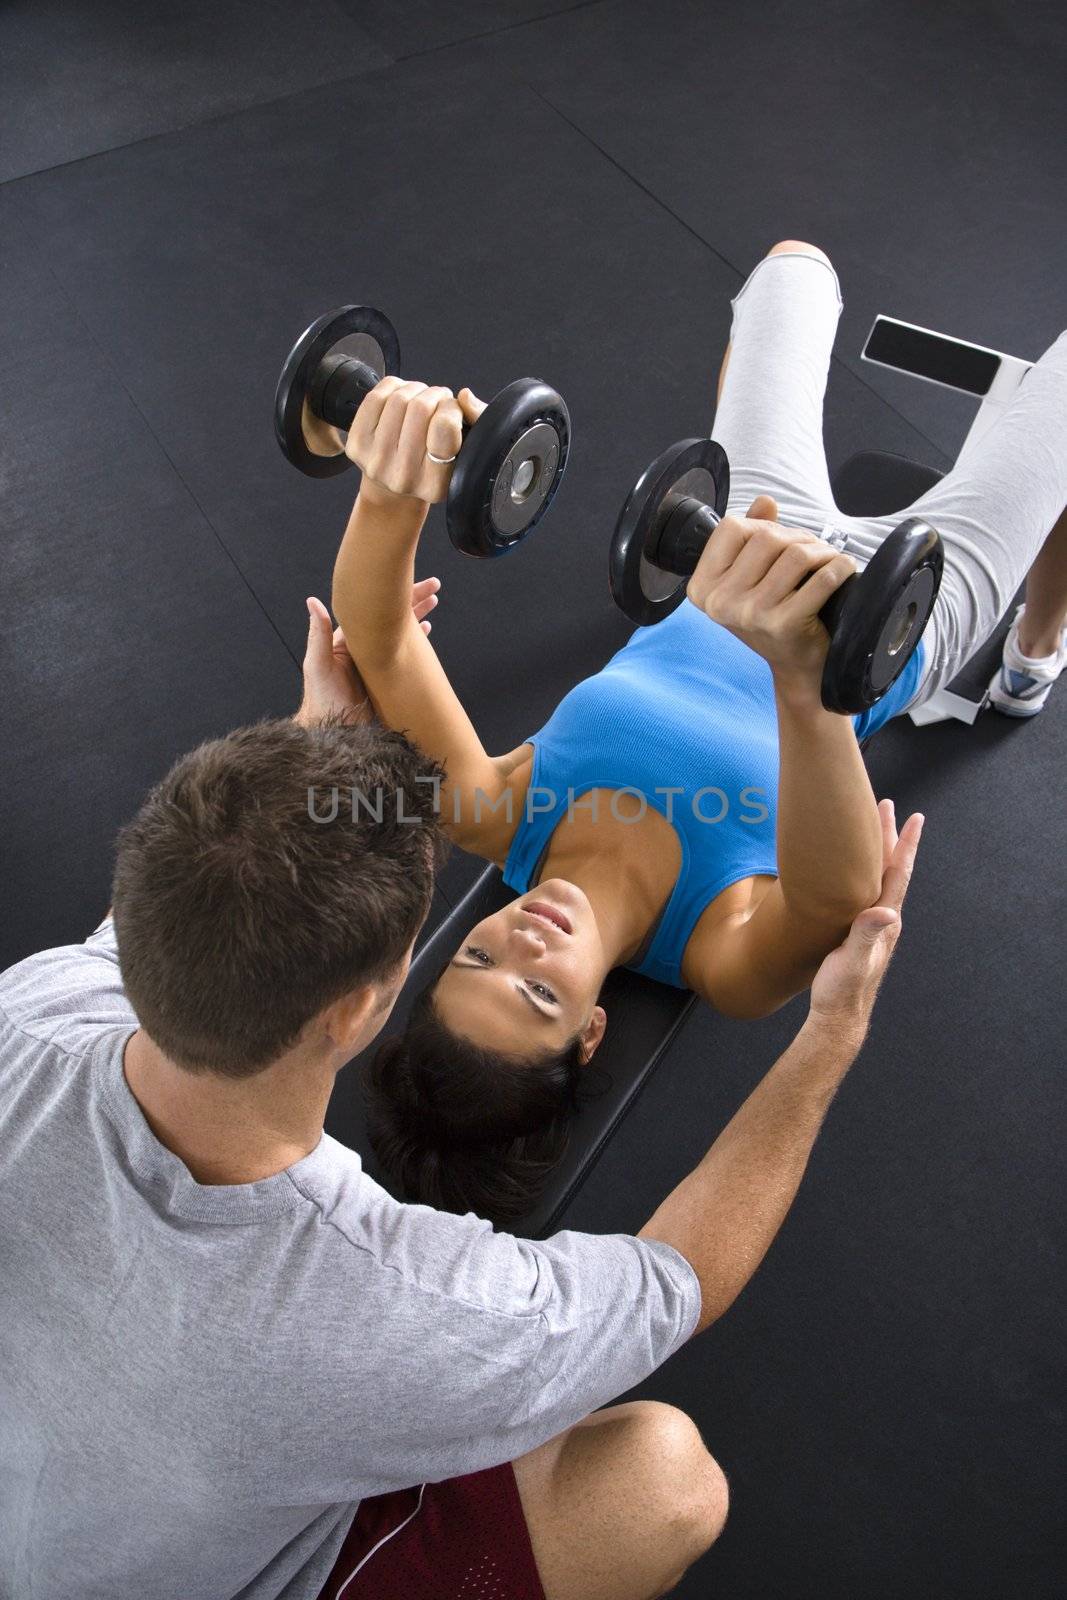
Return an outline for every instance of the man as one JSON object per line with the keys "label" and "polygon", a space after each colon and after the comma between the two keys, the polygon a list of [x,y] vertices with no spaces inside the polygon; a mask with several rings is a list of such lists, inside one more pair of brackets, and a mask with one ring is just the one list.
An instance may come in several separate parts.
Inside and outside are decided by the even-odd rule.
{"label": "man", "polygon": [[[883,802],[883,894],[817,974],[804,1027],[705,1156],[634,1237],[562,1233],[541,1244],[495,1233],[486,1222],[396,1203],[363,1173],[359,1157],[322,1134],[335,1073],[379,1034],[402,984],[430,897],[439,844],[431,781],[441,774],[402,737],[368,721],[360,684],[323,608],[313,601],[302,713],[206,744],[176,764],[119,839],[112,916],[82,944],[33,956],[0,977],[0,1593],[98,1600],[278,1600],[496,1593],[517,1600],[637,1600],[667,1592],[721,1531],[727,1508],[726,1480],[687,1417],[659,1404],[608,1406],[724,1312],[754,1272],[789,1208],[832,1095],[858,1051],[893,947],[923,819],[910,818],[898,840],[891,806]],[[433,598],[427,583],[412,598],[421,619]]]}

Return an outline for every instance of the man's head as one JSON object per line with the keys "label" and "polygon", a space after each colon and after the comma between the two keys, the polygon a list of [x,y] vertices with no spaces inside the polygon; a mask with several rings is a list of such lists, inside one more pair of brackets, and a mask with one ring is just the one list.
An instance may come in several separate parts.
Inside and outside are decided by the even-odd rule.
{"label": "man's head", "polygon": [[401,735],[378,727],[326,724],[309,728],[283,720],[260,723],[201,746],[179,761],[120,835],[114,884],[114,915],[123,982],[142,1028],[167,1058],[187,1070],[248,1077],[275,1063],[325,1013],[339,1060],[362,1049],[381,1029],[406,974],[415,937],[427,913],[443,846],[434,809],[436,767]]}

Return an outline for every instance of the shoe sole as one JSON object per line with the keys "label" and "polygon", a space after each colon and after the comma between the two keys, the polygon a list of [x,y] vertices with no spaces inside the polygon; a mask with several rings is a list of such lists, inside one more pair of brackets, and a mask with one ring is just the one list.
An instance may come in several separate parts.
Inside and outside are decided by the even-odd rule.
{"label": "shoe sole", "polygon": [[1020,720],[1027,720],[1039,715],[1044,708],[1044,702],[1039,706],[1027,709],[1020,708],[1018,704],[1012,705],[990,693],[988,702],[991,707],[1004,715]]}

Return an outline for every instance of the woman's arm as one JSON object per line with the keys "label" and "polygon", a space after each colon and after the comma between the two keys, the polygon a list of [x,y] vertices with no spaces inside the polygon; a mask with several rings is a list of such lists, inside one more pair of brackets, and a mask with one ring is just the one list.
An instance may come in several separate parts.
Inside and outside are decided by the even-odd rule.
{"label": "woman's arm", "polygon": [[850,719],[822,708],[820,688],[828,637],[817,613],[855,567],[815,535],[779,527],[774,501],[760,496],[747,518],[725,517],[706,548],[689,587],[690,599],[769,661],[774,680],[780,747],[777,835],[778,877],[755,906],[738,913],[724,900],[723,917],[706,919],[691,958],[704,977],[699,990],[734,1015],[765,1015],[806,986],[824,955],[839,942],[855,916],[875,898],[882,873],[882,835],[878,810]]}
{"label": "woman's arm", "polygon": [[[795,911],[787,901],[779,879],[754,878],[726,889],[703,915],[687,946],[682,972],[689,987],[724,1014],[736,1018],[759,1018],[774,1012],[809,986],[825,955],[841,941],[842,914],[810,915]],[[897,839],[894,806],[888,799],[878,805],[882,860],[887,869]]]}
{"label": "woman's arm", "polygon": [[877,809],[850,718],[826,711],[821,704],[821,677],[830,638],[818,615],[832,593],[856,570],[853,562],[812,533],[780,527],[773,498],[760,496],[745,517],[726,516],[709,541],[688,587],[689,599],[768,661],[773,676],[779,728],[780,758],[777,834],[779,881],[785,902],[797,916],[835,919],[846,927],[877,891],[881,878],[881,843]]}
{"label": "woman's arm", "polygon": [[875,899],[882,875],[881,840],[877,804],[850,718],[823,709],[817,685],[775,675],[780,757],[776,843],[779,884],[785,905],[800,915],[830,919],[846,930],[858,913]]}
{"label": "woman's arm", "polygon": [[362,676],[378,662],[390,663],[415,624],[410,603],[416,553],[429,505],[418,500],[384,494],[370,481],[363,483],[353,507],[335,563],[331,606],[343,631],[351,655]]}
{"label": "woman's arm", "polygon": [[444,766],[448,778],[440,793],[442,820],[450,836],[464,847],[484,855],[494,849],[500,822],[491,807],[500,800],[506,782],[497,762],[487,754],[411,608],[415,555],[429,505],[445,496],[450,470],[430,462],[427,452],[446,457],[459,451],[463,414],[473,421],[482,407],[466,391],[463,410],[449,392],[386,377],[357,411],[345,452],[363,468],[364,478],[335,563],[332,606],[377,716],[387,726],[401,731]]}
{"label": "woman's arm", "polygon": [[883,866],[883,826],[850,719],[825,710],[817,697],[776,681],[780,758],[776,847],[779,873],[748,916],[709,934],[702,955],[702,983],[699,991],[721,1010],[735,1016],[765,1016],[808,987],[823,958],[842,941],[857,914],[876,899]]}

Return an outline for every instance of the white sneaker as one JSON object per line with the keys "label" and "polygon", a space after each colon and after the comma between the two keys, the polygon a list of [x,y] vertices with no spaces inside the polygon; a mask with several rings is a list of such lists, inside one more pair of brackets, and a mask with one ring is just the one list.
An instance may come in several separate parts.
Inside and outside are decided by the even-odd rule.
{"label": "white sneaker", "polygon": [[1018,646],[1019,622],[1025,607],[1019,605],[1005,641],[1002,662],[989,687],[989,703],[1003,714],[1024,719],[1038,714],[1043,708],[1053,684],[1067,666],[1067,625],[1061,632],[1059,649],[1054,655],[1038,659],[1023,656]]}

